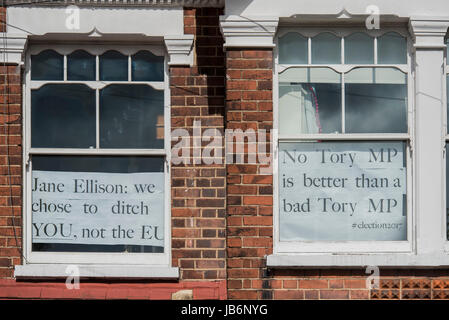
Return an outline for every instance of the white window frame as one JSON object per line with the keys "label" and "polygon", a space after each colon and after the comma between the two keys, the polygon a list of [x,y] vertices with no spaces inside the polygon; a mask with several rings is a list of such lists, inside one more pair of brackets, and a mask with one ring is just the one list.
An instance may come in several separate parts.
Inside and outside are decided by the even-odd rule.
{"label": "white window frame", "polygon": [[446,183],[447,180],[446,177],[448,173],[446,169],[446,163],[448,155],[446,151],[446,144],[449,144],[449,134],[447,117],[448,117],[447,103],[449,98],[447,90],[447,78],[449,75],[449,38],[445,38],[445,43],[447,47],[445,51],[444,58],[444,68],[442,80],[443,90],[443,114],[442,137],[443,163],[443,174],[445,183],[443,183],[442,193],[442,197],[444,204],[443,206],[444,210],[443,224],[445,237],[444,250],[447,253],[449,253],[449,240],[448,236],[449,232],[448,227],[449,229],[449,222],[447,208],[448,204],[448,200],[446,196],[446,191],[449,186]]}
{"label": "white window frame", "polygon": [[[416,229],[414,203],[414,187],[415,183],[413,171],[414,157],[413,151],[414,135],[414,76],[412,72],[412,42],[407,29],[397,28],[383,28],[379,30],[368,30],[360,28],[289,28],[285,27],[278,30],[275,40],[273,78],[273,100],[274,110],[273,119],[275,155],[274,160],[274,167],[278,168],[279,142],[292,142],[302,140],[343,141],[347,140],[368,141],[406,141],[407,185],[407,241],[301,241],[281,242],[279,227],[279,179],[278,170],[274,170],[273,179],[273,233],[274,237],[273,248],[273,255],[310,254],[333,254],[398,253],[411,254],[415,249]],[[279,72],[293,66],[298,67],[317,68],[322,67],[329,68],[341,74],[346,73],[351,70],[358,67],[395,68],[407,74],[408,100],[408,111],[407,115],[408,133],[404,134],[303,134],[288,136],[280,136],[278,128],[279,114]],[[407,41],[407,65],[395,65],[377,64],[377,37],[390,32],[394,32],[403,36]],[[331,33],[341,38],[341,64],[331,65],[311,64],[311,38],[323,32]],[[344,37],[359,32],[374,37],[374,64],[363,65],[365,64],[350,65],[344,64]],[[307,64],[283,65],[279,64],[279,48],[278,39],[289,32],[296,32],[308,39],[309,60]],[[344,76],[342,76],[342,87],[344,84]],[[348,265],[354,262],[348,260]]]}
{"label": "white window frame", "polygon": [[[23,252],[26,264],[64,264],[109,265],[113,266],[122,265],[147,265],[153,267],[167,268],[171,266],[171,225],[170,192],[170,100],[168,65],[168,56],[162,44],[146,45],[135,45],[131,43],[126,45],[102,44],[41,44],[31,45],[25,55],[25,68],[23,92],[23,126],[24,130],[23,139],[23,157],[24,161],[23,172],[23,213],[24,221]],[[164,173],[165,177],[164,204],[164,253],[119,253],[85,252],[32,252],[32,232],[31,225],[32,215],[30,208],[32,192],[31,193],[32,156],[41,154],[48,155],[92,155],[155,156],[165,157]],[[83,83],[96,90],[97,125],[96,132],[97,144],[95,149],[45,148],[31,148],[31,90],[41,87],[44,83]],[[146,84],[158,90],[164,90],[164,149],[98,149],[99,145],[99,119],[98,115],[99,107],[98,98],[99,89],[110,84]],[[54,50],[64,56],[64,81],[37,81],[31,80],[31,56],[48,49]],[[145,50],[164,57],[164,82],[131,81],[131,56],[141,50]],[[128,63],[128,81],[99,81],[98,56],[109,50],[114,50],[129,56]],[[96,56],[96,81],[67,81],[67,60],[66,56],[76,50],[84,50]],[[107,276],[110,270],[102,268],[96,271],[98,275],[104,271],[103,276]],[[118,273],[123,275],[123,271]]]}

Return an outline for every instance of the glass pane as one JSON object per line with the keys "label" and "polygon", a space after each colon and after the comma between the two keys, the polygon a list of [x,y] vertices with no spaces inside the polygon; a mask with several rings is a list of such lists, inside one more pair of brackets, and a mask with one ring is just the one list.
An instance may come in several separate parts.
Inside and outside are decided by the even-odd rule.
{"label": "glass pane", "polygon": [[31,55],[31,80],[63,80],[63,56],[52,50],[45,50],[36,55]]}
{"label": "glass pane", "polygon": [[128,81],[128,57],[116,51],[108,51],[101,55],[99,59],[100,64],[99,68],[100,74],[100,80],[107,81]]}
{"label": "glass pane", "polygon": [[338,37],[330,33],[322,33],[312,38],[312,64],[341,64],[341,39]]}
{"label": "glass pane", "polygon": [[295,134],[303,134],[330,133],[341,132],[341,75],[328,68],[290,68],[280,74],[279,95],[279,132],[284,135]]}
{"label": "glass pane", "polygon": [[32,131],[31,141],[32,147],[39,148],[94,148],[96,144],[96,123],[95,90],[91,89],[85,85],[77,84],[47,84],[39,89],[31,91],[31,133]]}
{"label": "glass pane", "polygon": [[32,251],[65,252],[164,252],[164,157],[104,156],[39,156],[32,156],[32,244]]}
{"label": "glass pane", "polygon": [[280,241],[407,241],[406,160],[406,144],[402,142],[370,142],[298,142],[280,143],[279,158],[279,175],[280,179],[279,192],[280,228]]}
{"label": "glass pane", "polygon": [[67,56],[67,80],[86,80],[95,81],[96,75],[96,60],[94,56],[85,51],[81,50],[77,50]]}
{"label": "glass pane", "polygon": [[[447,93],[446,97],[447,107],[447,123],[449,126],[449,75],[447,75],[446,78],[446,85]],[[449,130],[445,129],[447,130],[447,133],[445,134],[448,134]]]}
{"label": "glass pane", "polygon": [[345,121],[347,133],[408,133],[407,120],[407,75],[396,69],[390,68],[357,68],[345,75]]}
{"label": "glass pane", "polygon": [[374,39],[366,34],[362,33],[355,33],[345,38],[345,64],[374,64]]}
{"label": "glass pane", "polygon": [[285,35],[279,39],[279,64],[308,64],[308,40],[304,37],[297,33],[293,32],[290,32]]}
{"label": "glass pane", "polygon": [[378,38],[378,64],[407,64],[407,43],[405,38],[398,34],[393,32],[389,32]]}
{"label": "glass pane", "polygon": [[146,85],[110,85],[100,91],[100,144],[101,148],[151,148],[160,149],[164,148],[164,91],[156,90]]}
{"label": "glass pane", "polygon": [[154,56],[151,52],[145,51],[140,51],[132,56],[132,81],[164,81],[164,56]]}

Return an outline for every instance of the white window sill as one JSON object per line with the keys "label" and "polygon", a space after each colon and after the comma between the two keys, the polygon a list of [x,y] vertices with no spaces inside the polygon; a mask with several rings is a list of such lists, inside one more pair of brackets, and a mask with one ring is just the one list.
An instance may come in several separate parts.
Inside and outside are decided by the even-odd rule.
{"label": "white window sill", "polygon": [[[136,279],[163,279],[170,280],[179,278],[179,269],[166,266],[130,265],[76,265],[79,269],[79,276],[82,278],[113,278]],[[67,270],[68,264],[30,264],[26,265],[16,265],[14,275],[17,278],[66,278],[69,276],[76,276],[71,272],[72,268]]]}
{"label": "white window sill", "polygon": [[395,254],[293,254],[275,254],[267,256],[267,267],[274,268],[358,268],[368,266],[373,266],[395,268],[399,268],[403,267],[410,268],[447,268],[449,265],[449,255],[443,254],[428,254],[424,255],[406,254],[401,254],[397,253]]}

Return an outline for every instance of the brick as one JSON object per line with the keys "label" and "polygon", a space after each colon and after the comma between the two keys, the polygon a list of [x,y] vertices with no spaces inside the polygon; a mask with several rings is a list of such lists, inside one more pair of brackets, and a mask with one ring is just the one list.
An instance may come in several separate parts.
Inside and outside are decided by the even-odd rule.
{"label": "brick", "polygon": [[230,299],[243,300],[254,300],[258,298],[258,292],[255,290],[239,290],[237,291],[233,290],[229,290],[228,294],[228,298]]}
{"label": "brick", "polygon": [[345,288],[366,288],[366,279],[346,279],[345,278],[344,283]]}
{"label": "brick", "polygon": [[267,80],[271,80],[273,76],[273,74],[271,70],[244,70],[242,71],[241,72],[241,79],[248,79]]}
{"label": "brick", "polygon": [[286,289],[296,289],[298,286],[298,281],[296,280],[283,280],[283,288]]}
{"label": "brick", "polygon": [[323,299],[332,299],[336,300],[347,299],[349,298],[349,291],[347,290],[320,290],[320,298]]}
{"label": "brick", "polygon": [[304,299],[304,291],[302,290],[277,290],[279,291],[275,291],[274,296],[275,299],[286,300],[295,300]]}
{"label": "brick", "polygon": [[248,205],[272,205],[273,203],[273,197],[271,196],[245,196],[243,199],[243,204]]}
{"label": "brick", "polygon": [[344,286],[344,281],[341,279],[330,279],[329,282],[329,288],[337,289],[339,288],[343,288]]}
{"label": "brick", "polygon": [[327,288],[329,287],[328,280],[315,279],[313,280],[300,280],[299,283],[299,288],[310,289],[316,289]]}
{"label": "brick", "polygon": [[365,300],[369,299],[369,290],[350,290],[350,299],[356,299]]}
{"label": "brick", "polygon": [[254,278],[258,278],[259,276],[259,270],[257,269],[248,269],[244,268],[246,269],[228,269],[228,277],[229,279],[236,278],[243,278],[247,279]]}

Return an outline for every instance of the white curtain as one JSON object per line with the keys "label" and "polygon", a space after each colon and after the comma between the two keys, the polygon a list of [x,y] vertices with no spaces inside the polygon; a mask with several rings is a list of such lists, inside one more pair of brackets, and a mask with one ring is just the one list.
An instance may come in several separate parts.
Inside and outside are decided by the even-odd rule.
{"label": "white curtain", "polygon": [[279,129],[281,134],[312,134],[320,132],[319,115],[319,108],[318,101],[313,86],[302,84],[285,87],[283,89],[280,96],[280,124]]}

